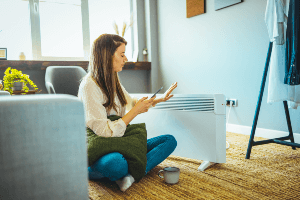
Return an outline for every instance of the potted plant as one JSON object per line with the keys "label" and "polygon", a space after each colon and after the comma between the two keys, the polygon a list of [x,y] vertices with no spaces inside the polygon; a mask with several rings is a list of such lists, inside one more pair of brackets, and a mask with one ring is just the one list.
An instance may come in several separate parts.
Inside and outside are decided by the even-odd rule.
{"label": "potted plant", "polygon": [[[15,90],[21,90],[25,92],[23,93],[27,93],[29,90],[29,88],[27,86],[28,82],[36,91],[38,89],[36,85],[34,84],[32,80],[29,79],[29,75],[21,73],[23,72],[15,69],[11,69],[9,66],[4,73],[5,74],[3,78],[4,87],[3,90],[10,92],[11,95]],[[19,83],[19,88],[17,88],[18,86]],[[11,73],[10,71],[11,70]]]}

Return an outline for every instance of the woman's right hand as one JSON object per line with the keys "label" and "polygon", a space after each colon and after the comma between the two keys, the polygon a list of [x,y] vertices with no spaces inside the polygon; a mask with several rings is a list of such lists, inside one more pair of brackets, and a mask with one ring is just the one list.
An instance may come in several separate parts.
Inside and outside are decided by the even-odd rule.
{"label": "woman's right hand", "polygon": [[152,98],[148,100],[147,101],[148,97],[144,97],[140,99],[139,100],[135,105],[133,108],[137,113],[138,114],[144,113],[148,111],[149,107],[151,106],[153,102],[156,97],[157,96],[152,97]]}

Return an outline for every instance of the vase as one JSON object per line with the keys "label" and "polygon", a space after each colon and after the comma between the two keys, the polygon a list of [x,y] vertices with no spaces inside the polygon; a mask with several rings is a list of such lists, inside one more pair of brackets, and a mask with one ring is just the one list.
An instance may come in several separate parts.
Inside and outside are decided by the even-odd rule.
{"label": "vase", "polygon": [[14,82],[12,90],[15,91],[21,91],[23,87],[24,83],[22,82]]}
{"label": "vase", "polygon": [[24,52],[21,52],[19,56],[20,61],[21,60],[25,60],[26,58]]}

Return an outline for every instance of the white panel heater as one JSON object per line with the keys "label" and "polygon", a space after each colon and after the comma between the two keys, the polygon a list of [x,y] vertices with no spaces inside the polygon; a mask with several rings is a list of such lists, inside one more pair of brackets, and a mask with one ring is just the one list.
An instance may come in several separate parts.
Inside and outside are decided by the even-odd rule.
{"label": "white panel heater", "polygon": [[[175,94],[169,101],[160,103],[158,104],[147,112],[139,115],[130,124],[141,123],[146,123],[147,135],[148,139],[159,135],[170,134],[176,138],[177,142],[177,146],[172,155],[190,158],[194,159],[203,160],[203,161],[197,170],[204,171],[209,166],[218,163],[226,163],[226,123],[225,100],[225,96],[222,94]],[[147,96],[150,98],[153,94],[131,94],[131,96],[141,98]]]}

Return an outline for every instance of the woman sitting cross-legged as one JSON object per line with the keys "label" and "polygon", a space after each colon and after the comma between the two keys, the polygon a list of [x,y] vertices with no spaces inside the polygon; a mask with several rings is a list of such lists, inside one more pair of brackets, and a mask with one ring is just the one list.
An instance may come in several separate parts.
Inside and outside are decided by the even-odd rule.
{"label": "woman sitting cross-legged", "polygon": [[[175,149],[177,145],[176,139],[171,135],[167,134],[152,138],[147,140],[146,131],[142,132],[145,127],[140,124],[128,124],[138,115],[146,112],[158,103],[167,101],[172,97],[171,92],[178,86],[175,82],[165,93],[161,98],[154,97],[149,100],[147,96],[140,99],[131,97],[120,82],[118,74],[122,69],[127,59],[125,55],[125,47],[127,43],[124,38],[117,35],[109,34],[102,34],[94,41],[91,52],[87,75],[82,80],[79,87],[78,96],[84,105],[88,139],[88,151],[89,164],[88,171],[90,180],[96,180],[105,177],[117,183],[123,192],[129,188],[134,181],[139,182],[133,177],[138,177],[135,172],[142,170],[142,175],[146,175],[149,171],[166,159]],[[105,153],[98,158],[96,154],[105,149]],[[142,141],[141,144],[133,143],[137,141]],[[92,150],[89,150],[90,146],[94,146]],[[143,170],[138,166],[144,166]],[[111,116],[115,116],[114,121]],[[118,149],[111,151],[109,149]],[[131,150],[128,154],[128,150]]]}

